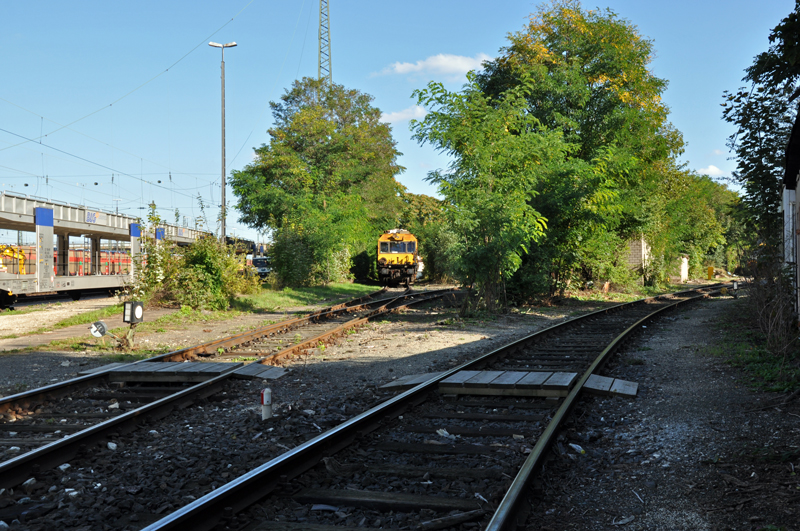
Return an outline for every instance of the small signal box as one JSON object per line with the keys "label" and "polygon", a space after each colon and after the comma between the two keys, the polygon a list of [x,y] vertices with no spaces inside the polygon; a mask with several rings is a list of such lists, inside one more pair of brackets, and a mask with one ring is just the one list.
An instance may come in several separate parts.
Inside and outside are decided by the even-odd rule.
{"label": "small signal box", "polygon": [[129,323],[133,324],[143,322],[143,306],[142,302],[134,301],[124,302],[123,311],[123,322]]}

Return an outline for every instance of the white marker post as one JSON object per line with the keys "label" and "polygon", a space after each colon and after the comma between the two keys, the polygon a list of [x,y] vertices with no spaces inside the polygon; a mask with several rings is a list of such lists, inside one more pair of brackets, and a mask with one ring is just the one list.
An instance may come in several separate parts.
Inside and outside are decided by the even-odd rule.
{"label": "white marker post", "polygon": [[261,391],[261,398],[262,420],[266,420],[272,418],[273,414],[272,410],[272,406],[271,389],[266,388]]}

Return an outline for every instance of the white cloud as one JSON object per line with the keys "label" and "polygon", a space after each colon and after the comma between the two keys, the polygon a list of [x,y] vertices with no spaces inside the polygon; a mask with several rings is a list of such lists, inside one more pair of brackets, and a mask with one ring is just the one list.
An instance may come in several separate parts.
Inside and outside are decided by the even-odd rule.
{"label": "white cloud", "polygon": [[383,113],[381,116],[381,121],[392,124],[403,122],[412,119],[421,119],[426,116],[427,112],[423,107],[416,105],[403,110],[390,113]]}
{"label": "white cloud", "polygon": [[699,171],[700,174],[704,174],[709,176],[714,177],[722,176],[725,172],[713,165],[710,165],[706,168],[701,168]]}
{"label": "white cloud", "polygon": [[719,149],[714,149],[713,152],[714,155],[723,155],[724,153],[725,152]]}
{"label": "white cloud", "polygon": [[491,57],[483,53],[479,53],[474,57],[469,57],[450,54],[438,54],[413,63],[403,62],[396,62],[379,72],[383,75],[394,74],[406,75],[423,74],[441,75],[450,78],[461,78],[470,70],[480,69],[483,62],[491,59]]}

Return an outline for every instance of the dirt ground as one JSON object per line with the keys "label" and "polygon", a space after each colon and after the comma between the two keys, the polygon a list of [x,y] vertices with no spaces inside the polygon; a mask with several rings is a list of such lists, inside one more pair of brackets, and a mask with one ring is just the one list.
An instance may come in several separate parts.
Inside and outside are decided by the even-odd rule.
{"label": "dirt ground", "polygon": [[[777,407],[767,407],[784,401],[784,395],[752,391],[750,377],[709,352],[736,342],[747,301],[724,298],[695,304],[649,326],[605,371],[609,375],[640,383],[637,399],[585,398],[568,430],[563,433],[531,500],[536,516],[528,530],[598,530],[602,529],[718,531],[729,530],[791,531],[800,529],[800,408],[798,399]],[[569,443],[577,445],[586,453],[578,453]]]}
{"label": "dirt ground", "polygon": [[[784,400],[781,395],[752,391],[749,377],[709,351],[735,340],[745,300],[728,297],[697,303],[649,325],[601,373],[639,383],[639,394],[634,400],[585,397],[577,407],[574,419],[562,435],[531,494],[533,514],[527,529],[558,530],[580,529],[677,530],[800,530],[800,476],[800,399],[779,407],[766,407]],[[325,375],[318,379],[328,393],[353,393],[373,389],[400,376],[446,369],[486,350],[579,313],[574,305],[530,310],[492,319],[459,320],[454,309],[437,307],[411,310],[374,323],[342,341],[289,364],[291,381],[299,383],[305,371]],[[103,363],[103,355],[84,353],[33,352],[0,355],[0,393],[8,393],[23,384],[33,386],[72,376],[84,367]],[[228,322],[192,324],[181,330],[145,334],[140,339],[167,350],[238,332],[267,320],[280,320],[285,314],[261,314]],[[275,388],[277,402],[287,403],[319,398],[321,390],[298,384],[298,390]],[[583,306],[580,311],[601,307],[603,302]]]}

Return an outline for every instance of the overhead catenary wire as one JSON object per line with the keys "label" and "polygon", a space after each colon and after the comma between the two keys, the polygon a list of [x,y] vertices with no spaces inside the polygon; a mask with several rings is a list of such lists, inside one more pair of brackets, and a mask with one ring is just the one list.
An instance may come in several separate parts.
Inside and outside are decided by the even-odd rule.
{"label": "overhead catenary wire", "polygon": [[[269,93],[270,94],[274,93],[285,65],[294,40],[297,29],[305,4],[305,0],[304,0],[297,18],[290,42],[278,73],[272,88]],[[250,138],[261,121],[269,105],[269,98],[268,102],[263,109],[250,132],[241,146],[232,159],[227,163],[226,172],[228,171],[228,167],[232,166],[234,162],[247,144]],[[304,50],[305,42],[304,40],[303,48]],[[301,60],[302,58],[302,51],[301,53]],[[311,11],[313,14],[313,9]]]}
{"label": "overhead catenary wire", "polygon": [[[40,145],[67,155],[102,168],[139,180],[143,183],[147,182],[152,185],[154,185],[148,181],[144,181],[143,176],[136,176],[113,168],[93,161],[66,151],[47,144],[41,143]],[[33,141],[26,136],[1,128],[0,127],[0,131],[22,138],[29,141]],[[169,191],[169,188],[155,184],[156,187]],[[185,194],[180,194],[189,197],[191,197]],[[142,199],[144,196],[142,193]]]}
{"label": "overhead catenary wire", "polygon": [[[33,151],[38,151],[40,155],[33,165],[24,164],[25,168],[32,171],[30,175],[26,172],[21,173],[13,167],[5,166],[9,170],[3,172],[13,174],[11,183],[17,185],[17,190],[21,190],[22,184],[21,180],[25,178],[32,188],[24,188],[25,192],[32,191],[35,186],[42,195],[51,194],[56,198],[60,197],[59,189],[63,190],[71,188],[76,192],[75,188],[84,186],[80,193],[84,198],[83,202],[91,199],[91,194],[99,189],[89,183],[82,184],[78,181],[87,180],[94,177],[95,173],[78,166],[74,168],[77,174],[66,176],[72,168],[61,171],[62,177],[61,183],[55,178],[51,184],[49,179],[54,176],[49,175],[47,170],[54,170],[60,165],[59,160],[68,160],[72,163],[67,165],[65,169],[74,164],[94,167],[109,170],[98,175],[102,179],[94,179],[111,188],[104,188],[114,199],[124,197],[129,194],[119,185],[126,183],[130,186],[135,186],[135,182],[127,181],[135,177],[135,171],[124,154],[140,159],[140,174],[138,178],[140,185],[141,200],[145,203],[150,199],[156,198],[165,203],[169,204],[171,208],[180,207],[185,211],[187,203],[193,208],[200,195],[194,192],[203,191],[203,187],[213,173],[203,173],[172,171],[171,162],[171,124],[172,112],[175,108],[172,104],[171,89],[181,71],[185,70],[190,61],[185,60],[191,55],[197,59],[196,50],[203,46],[207,40],[217,34],[235,20],[242,20],[241,16],[248,8],[252,11],[253,0],[240,0],[238,10],[233,17],[221,24],[214,32],[190,49],[184,48],[186,52],[161,72],[142,83],[132,83],[127,85],[133,89],[124,93],[118,92],[119,98],[107,98],[110,103],[74,120],[70,120],[70,116],[65,116],[57,122],[14,103],[2,98],[0,100],[23,110],[27,113],[35,114],[40,120],[40,135],[35,135],[35,130],[25,129],[14,126],[1,130],[17,137],[17,143],[12,138],[13,146],[3,141],[0,150],[16,146]],[[138,100],[139,96],[125,100],[137,91],[150,93],[156,86],[160,86],[166,80],[168,84],[167,105],[168,121],[166,125],[168,130],[167,148],[168,154],[168,160],[163,162],[163,153],[144,148],[144,152],[156,158],[159,162],[137,154],[142,148],[131,144],[124,135],[120,136],[120,117],[124,117],[124,108],[134,99]],[[81,136],[73,138],[78,146],[82,145],[81,138],[86,138],[106,146],[105,156],[93,154],[71,144],[53,139],[62,138],[64,134],[69,134],[64,129],[77,133]],[[87,129],[86,117],[95,116],[90,121],[102,119],[96,114],[107,107],[109,112],[109,124],[103,129],[108,133],[110,128],[110,134],[107,138],[101,130],[94,135],[82,133],[79,129]],[[289,48],[274,85],[279,85],[282,72],[288,64],[288,60],[295,49],[292,42],[299,36],[299,24],[306,15],[304,8],[305,0],[298,12],[295,28]],[[165,168],[166,172],[143,172],[143,160],[147,160],[149,164]],[[195,175],[196,181],[196,186],[180,186],[188,180],[181,176]],[[239,157],[255,132],[255,125],[253,130],[237,153]],[[143,189],[144,181],[151,185],[150,196],[145,196]],[[50,124],[48,133],[43,133],[43,123],[46,119]],[[156,190],[170,190],[169,200]],[[210,207],[216,211],[215,201],[206,202],[206,208]],[[183,61],[179,71],[165,76],[178,65]],[[165,183],[160,186],[156,183],[156,179],[150,177],[158,175],[166,178],[159,177],[158,183]],[[228,172],[235,163],[236,156],[228,166]],[[122,108],[112,109],[121,102],[125,103]],[[52,137],[46,145],[42,142],[47,137]],[[98,97],[94,97],[94,104],[101,103]],[[41,175],[39,171],[36,162],[41,162]],[[134,152],[124,149],[120,146],[132,148]],[[63,131],[61,137],[55,136],[59,131]],[[38,179],[35,184],[30,180],[34,178]],[[37,109],[38,105],[33,105],[29,108]],[[105,195],[100,194],[100,203]],[[46,114],[52,114],[42,107]],[[149,85],[145,91],[141,89]],[[217,215],[209,213],[209,217]],[[37,142],[41,146],[34,146]],[[103,152],[102,145],[99,151]],[[151,190],[154,185],[157,189]],[[88,108],[91,109],[91,101]],[[12,166],[18,165],[12,162]],[[173,172],[176,178],[173,180]],[[43,187],[47,187],[47,193]],[[118,141],[123,144],[117,145]],[[89,190],[87,194],[85,188]]]}
{"label": "overhead catenary wire", "polygon": [[[26,141],[0,149],[0,151],[14,147],[29,142],[34,142],[77,123],[90,117],[97,113],[110,107],[128,97],[164,74],[179,63],[216,34],[223,29],[235,19],[256,0],[250,0],[246,5],[229,20],[208,36],[164,70],[110,103],[101,107],[94,111],[81,117],[46,134],[34,139],[30,139],[25,137]],[[32,112],[4,99],[3,100],[28,112]]]}
{"label": "overhead catenary wire", "polygon": [[[139,154],[128,151],[113,144],[113,142],[106,142],[97,138],[77,130],[65,126],[70,131],[108,147],[111,149],[112,159],[113,166],[113,152],[117,151],[133,157],[142,159],[153,165],[165,168],[169,172],[171,172],[171,154],[169,164],[165,165],[142,156]],[[59,123],[51,119],[45,118],[34,112],[19,106],[1,97],[0,101],[4,101],[36,116],[40,116],[43,120],[46,119],[50,122],[60,125]],[[11,144],[0,149],[2,151],[14,147],[22,146],[25,142],[15,144]],[[194,175],[194,173],[172,172],[176,175]],[[50,135],[45,135],[36,139],[41,145],[41,139]],[[113,113],[111,117],[112,123],[112,136],[113,134]],[[216,173],[202,174],[198,175],[217,175]],[[158,175],[164,175],[161,171]],[[145,175],[157,175],[155,173]]]}

